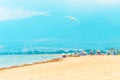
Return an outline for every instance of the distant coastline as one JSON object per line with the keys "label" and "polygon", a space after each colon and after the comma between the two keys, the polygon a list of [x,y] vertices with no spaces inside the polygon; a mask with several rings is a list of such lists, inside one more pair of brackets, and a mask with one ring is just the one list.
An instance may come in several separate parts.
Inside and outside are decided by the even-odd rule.
{"label": "distant coastline", "polygon": [[[50,49],[46,50],[48,49],[44,50],[40,50],[38,49],[39,50],[35,49],[24,51],[12,51],[14,52],[6,51],[0,52],[0,55],[15,55],[13,54],[17,55],[21,55],[25,54],[23,55],[28,54],[26,55],[30,54],[28,55],[33,54],[58,54],[67,53],[65,54],[70,53],[72,53],[81,52],[82,50],[87,51],[85,52],[89,54],[91,50],[92,50],[94,54],[96,53],[97,49],[79,49],[81,48],[76,49],[72,48],[74,49],[66,49],[62,48],[64,49]],[[105,54],[107,51],[115,50],[113,51],[116,51],[119,55],[120,53],[120,49],[111,48],[108,48],[104,49],[98,49],[102,51],[101,52]]]}

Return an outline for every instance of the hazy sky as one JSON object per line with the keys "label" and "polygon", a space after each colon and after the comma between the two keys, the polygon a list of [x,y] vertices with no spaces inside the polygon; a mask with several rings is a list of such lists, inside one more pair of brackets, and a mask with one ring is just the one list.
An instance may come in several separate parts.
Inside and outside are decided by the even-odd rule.
{"label": "hazy sky", "polygon": [[59,41],[87,43],[93,43],[93,42],[102,44],[105,43],[120,43],[120,16],[120,1],[118,0],[0,0],[0,42],[10,42],[14,41],[19,42],[23,41],[24,42],[37,42],[48,41],[59,42]]}

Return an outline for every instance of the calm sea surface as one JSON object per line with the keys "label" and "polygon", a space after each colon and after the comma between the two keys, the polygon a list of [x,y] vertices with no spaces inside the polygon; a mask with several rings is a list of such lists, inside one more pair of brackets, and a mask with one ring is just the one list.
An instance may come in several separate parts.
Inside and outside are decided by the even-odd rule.
{"label": "calm sea surface", "polygon": [[0,55],[0,68],[8,67],[13,66],[25,64],[30,64],[34,62],[42,61],[49,60],[51,59],[61,57],[55,54],[34,54],[32,55]]}

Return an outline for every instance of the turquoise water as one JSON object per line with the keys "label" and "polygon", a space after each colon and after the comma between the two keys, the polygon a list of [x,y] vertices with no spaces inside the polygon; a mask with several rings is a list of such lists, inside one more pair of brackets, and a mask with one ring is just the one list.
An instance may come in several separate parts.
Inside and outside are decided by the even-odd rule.
{"label": "turquoise water", "polygon": [[34,62],[42,61],[49,60],[51,59],[60,57],[61,56],[50,54],[39,54],[41,55],[37,54],[33,54],[35,55],[0,55],[0,68],[2,68],[7,67],[20,65],[25,64],[30,64]]}

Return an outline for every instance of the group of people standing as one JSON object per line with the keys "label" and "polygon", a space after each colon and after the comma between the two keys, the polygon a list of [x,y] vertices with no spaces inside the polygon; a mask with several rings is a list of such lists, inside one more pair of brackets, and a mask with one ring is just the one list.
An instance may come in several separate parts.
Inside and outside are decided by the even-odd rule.
{"label": "group of people standing", "polygon": [[116,54],[115,50],[107,50],[104,52],[103,52],[100,50],[92,51],[94,50],[89,50],[89,52],[84,51],[86,50],[81,50],[80,52],[70,53],[66,54],[62,54],[63,58],[64,57],[68,56],[66,55],[71,56],[79,56],[92,55],[115,55]]}

